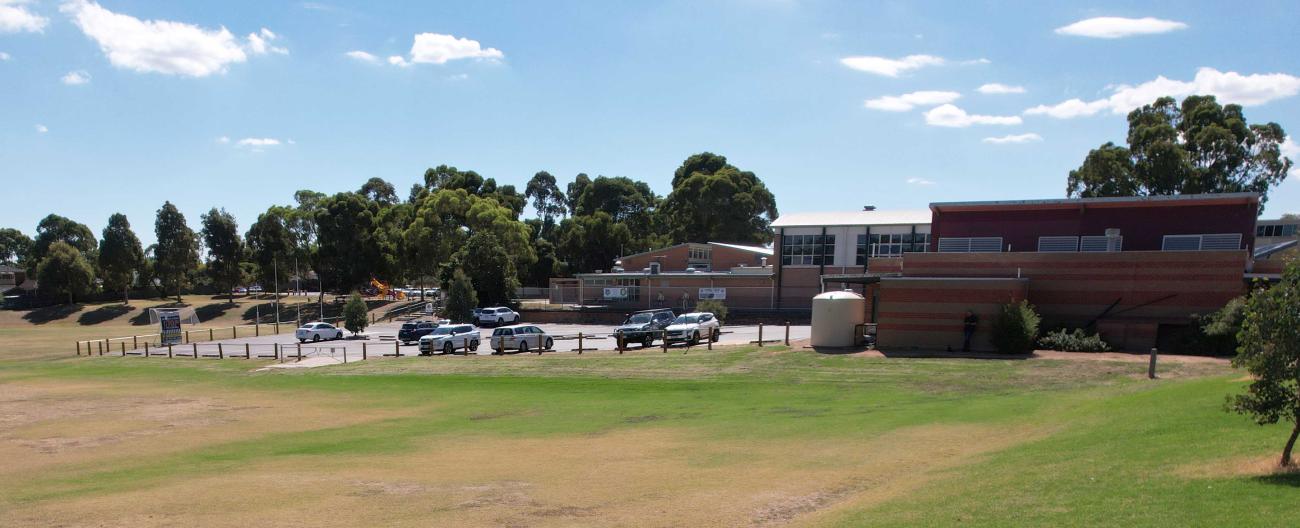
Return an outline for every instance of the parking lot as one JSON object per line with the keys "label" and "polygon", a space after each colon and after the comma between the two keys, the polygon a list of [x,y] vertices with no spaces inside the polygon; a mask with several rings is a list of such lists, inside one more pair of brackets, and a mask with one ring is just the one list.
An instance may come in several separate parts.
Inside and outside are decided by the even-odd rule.
{"label": "parking lot", "polygon": [[[171,349],[152,347],[148,353],[154,356],[167,355],[190,356],[197,352],[200,357],[223,358],[244,358],[245,353],[255,358],[279,358],[283,360],[295,360],[300,356],[304,358],[332,358],[340,362],[348,362],[394,356],[399,353],[403,356],[418,355],[418,344],[403,345],[394,341],[401,322],[372,324],[363,334],[363,338],[348,337],[342,340],[300,343],[294,338],[292,325],[282,325],[280,334],[263,334],[259,336],[177,345]],[[604,351],[611,352],[616,351],[616,341],[612,336],[614,325],[565,324],[536,324],[555,340],[554,349],[545,353],[576,354],[579,333],[583,335],[582,346],[584,353]],[[717,345],[745,344],[759,340],[759,329],[758,325],[724,326]],[[786,326],[763,326],[763,342],[782,343],[786,337]],[[810,332],[808,325],[791,325],[789,329],[789,339],[793,341],[809,338]],[[476,354],[483,355],[492,354],[487,344],[494,328],[478,328],[482,343]],[[639,344],[628,344],[627,351],[642,350]],[[672,344],[669,349],[686,349],[684,344]],[[144,348],[129,351],[133,354],[144,354]],[[655,349],[661,348],[661,341],[656,339]],[[696,347],[707,346],[702,343]]]}

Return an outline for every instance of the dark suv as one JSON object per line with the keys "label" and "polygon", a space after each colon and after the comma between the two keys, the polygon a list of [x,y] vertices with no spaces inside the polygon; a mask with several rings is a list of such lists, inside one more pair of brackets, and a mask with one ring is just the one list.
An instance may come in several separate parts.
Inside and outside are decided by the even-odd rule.
{"label": "dark suv", "polygon": [[652,346],[656,336],[660,335],[663,329],[673,322],[676,316],[671,309],[655,309],[639,311],[631,313],[622,325],[615,329],[615,334],[622,334],[626,342],[640,342],[645,347]]}
{"label": "dark suv", "polygon": [[424,320],[420,321],[411,321],[403,324],[398,333],[398,340],[405,345],[418,341],[422,337],[429,334],[439,326],[440,321],[431,321]]}

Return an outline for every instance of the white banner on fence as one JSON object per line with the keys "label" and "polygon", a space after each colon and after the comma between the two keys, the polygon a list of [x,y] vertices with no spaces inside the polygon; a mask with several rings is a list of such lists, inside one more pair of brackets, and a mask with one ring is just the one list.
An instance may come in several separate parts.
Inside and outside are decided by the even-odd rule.
{"label": "white banner on fence", "polygon": [[726,288],[705,288],[699,288],[698,300],[726,300]]}
{"label": "white banner on fence", "polygon": [[624,287],[605,287],[603,290],[603,299],[628,299],[628,288]]}

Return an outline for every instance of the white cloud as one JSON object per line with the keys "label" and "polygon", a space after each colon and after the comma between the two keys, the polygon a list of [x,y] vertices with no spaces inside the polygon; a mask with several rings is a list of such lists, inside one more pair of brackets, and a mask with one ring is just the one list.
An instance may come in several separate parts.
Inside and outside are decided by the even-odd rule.
{"label": "white cloud", "polygon": [[911,185],[930,186],[934,185],[935,182],[926,179],[915,177],[906,179],[906,183]]}
{"label": "white cloud", "polygon": [[1035,133],[1026,133],[1024,134],[1017,134],[995,137],[986,137],[981,141],[992,144],[1016,144],[1042,141],[1042,137]]}
{"label": "white cloud", "polygon": [[221,136],[216,139],[217,144],[218,143],[223,144],[227,144],[230,142],[230,138],[227,136]]}
{"label": "white cloud", "polygon": [[0,0],[0,33],[37,32],[42,32],[48,24],[48,19],[29,10],[25,5],[31,2],[27,0]]}
{"label": "white cloud", "polygon": [[871,109],[895,112],[909,111],[917,106],[934,106],[952,102],[961,97],[960,93],[948,91],[918,91],[896,96],[885,96],[865,101],[864,106]]}
{"label": "white cloud", "polygon": [[282,54],[288,54],[287,48],[273,46],[270,43],[278,39],[278,35],[266,28],[262,28],[259,33],[252,33],[247,36],[249,50],[254,54],[261,55],[269,53]]}
{"label": "white cloud", "polygon": [[247,148],[254,150],[260,150],[264,148],[278,146],[282,143],[279,139],[271,138],[250,138],[239,139],[236,143],[237,146]]}
{"label": "white cloud", "polygon": [[5,52],[0,52],[0,61],[7,61],[11,59],[11,55]]}
{"label": "white cloud", "polygon": [[75,70],[68,73],[61,77],[61,82],[67,85],[80,85],[90,83],[91,77],[89,73],[83,70]]}
{"label": "white cloud", "polygon": [[919,54],[904,57],[900,59],[891,59],[883,57],[869,56],[854,56],[842,58],[840,61],[843,65],[852,69],[890,77],[897,77],[902,73],[928,66],[935,66],[944,64],[945,60],[941,57]]}
{"label": "white cloud", "polygon": [[136,71],[200,77],[226,72],[229,64],[246,62],[248,54],[287,53],[286,49],[269,45],[279,37],[264,27],[259,33],[248,35],[248,45],[243,45],[227,28],[209,29],[186,23],[162,20],[143,20],[127,15],[112,12],[93,2],[85,0],[71,0],[60,7],[86,35],[96,42],[114,66]]}
{"label": "white cloud", "polygon": [[36,132],[42,134],[46,133],[50,130],[45,125],[41,124],[36,124],[35,127]]}
{"label": "white cloud", "polygon": [[1023,86],[1013,85],[1007,85],[999,83],[989,83],[980,86],[977,90],[981,93],[993,95],[998,94],[1022,94],[1026,92],[1026,90]]}
{"label": "white cloud", "polygon": [[447,79],[453,81],[463,81],[468,79],[469,75],[466,73],[460,73],[447,76]]}
{"label": "white cloud", "polygon": [[[485,48],[477,41],[445,34],[429,33],[415,34],[408,58],[398,55],[388,56],[387,63],[401,67],[408,67],[414,64],[445,64],[450,61],[468,59],[495,61],[504,58],[503,52],[494,48]],[[369,61],[374,56],[365,52],[348,52],[351,57]]]}
{"label": "white cloud", "polygon": [[364,51],[359,50],[355,50],[344,53],[347,57],[365,62],[374,63],[378,62],[379,58],[374,55]]}
{"label": "white cloud", "polygon": [[985,58],[977,58],[979,59],[967,60],[961,62],[962,65],[981,65],[990,64],[992,60]]}
{"label": "white cloud", "polygon": [[1300,145],[1295,142],[1291,136],[1287,136],[1280,146],[1281,154],[1290,159],[1293,163],[1292,167],[1288,174],[1289,177],[1295,179],[1300,178]]}
{"label": "white cloud", "polygon": [[1186,24],[1180,22],[1149,17],[1139,18],[1107,17],[1096,17],[1079,21],[1056,29],[1056,34],[1108,39],[1113,39],[1139,35],[1159,34],[1187,28]]}
{"label": "white cloud", "polygon": [[952,104],[943,104],[924,113],[926,123],[933,126],[960,128],[968,127],[972,125],[1017,125],[1022,123],[1020,116],[1000,116],[969,114],[962,109]]}
{"label": "white cloud", "polygon": [[1243,75],[1236,72],[1221,72],[1213,68],[1204,67],[1198,70],[1192,81],[1178,81],[1159,76],[1155,79],[1135,86],[1121,85],[1110,87],[1113,94],[1106,98],[1087,102],[1076,98],[1053,105],[1040,105],[1026,110],[1025,115],[1045,115],[1061,119],[1092,115],[1108,109],[1115,114],[1124,114],[1143,105],[1153,103],[1158,97],[1169,96],[1180,98],[1190,95],[1213,95],[1222,103],[1232,103],[1250,106],[1264,104],[1275,100],[1293,96],[1300,92],[1300,77],[1280,73]]}

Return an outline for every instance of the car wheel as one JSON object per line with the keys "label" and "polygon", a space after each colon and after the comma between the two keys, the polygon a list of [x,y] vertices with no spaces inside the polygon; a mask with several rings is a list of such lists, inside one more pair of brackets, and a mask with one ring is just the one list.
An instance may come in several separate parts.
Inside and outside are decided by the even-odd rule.
{"label": "car wheel", "polygon": [[545,344],[545,349],[552,349],[554,345],[553,341],[554,340],[548,337]]}
{"label": "car wheel", "polygon": [[335,339],[338,340],[342,340],[343,338],[343,334],[340,330],[340,332],[336,333]]}
{"label": "car wheel", "polygon": [[654,342],[654,337],[648,336],[643,339],[642,344],[643,348],[647,348],[652,347]]}
{"label": "car wheel", "polygon": [[454,349],[453,345],[449,342],[447,342],[446,344],[445,342],[443,353],[446,355],[451,355],[454,353]]}
{"label": "car wheel", "polygon": [[480,343],[479,341],[471,341],[470,346],[471,351],[477,351],[479,347]]}
{"label": "car wheel", "polygon": [[318,334],[314,334],[312,340],[314,342],[319,342],[321,339],[320,335]]}
{"label": "car wheel", "polygon": [[305,343],[306,341],[306,339],[299,339],[300,344],[301,343]]}
{"label": "car wheel", "polygon": [[714,329],[711,334],[711,340],[715,343],[719,341],[720,337],[720,333],[719,329]]}
{"label": "car wheel", "polygon": [[691,346],[699,344],[700,338],[698,331],[693,333],[689,343]]}
{"label": "car wheel", "polygon": [[496,322],[497,327],[498,326],[502,326],[504,323],[504,319],[502,318],[498,318]]}
{"label": "car wheel", "polygon": [[524,353],[528,352],[529,348],[528,343],[527,345],[526,341],[520,341],[518,349],[520,353]]}

